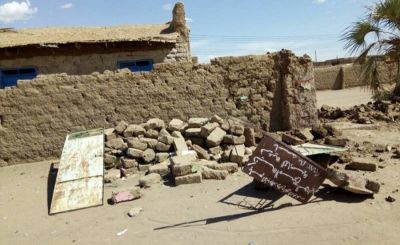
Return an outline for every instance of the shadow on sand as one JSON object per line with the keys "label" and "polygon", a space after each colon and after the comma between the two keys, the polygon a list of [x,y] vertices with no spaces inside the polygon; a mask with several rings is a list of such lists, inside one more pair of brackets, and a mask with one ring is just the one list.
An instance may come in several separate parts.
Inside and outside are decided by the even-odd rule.
{"label": "shadow on sand", "polygon": [[55,187],[56,177],[57,179],[58,168],[55,167],[55,163],[52,163],[50,167],[48,175],[47,188],[47,200],[48,214],[50,214],[50,210],[52,199],[53,192]]}
{"label": "shadow on sand", "polygon": [[[180,228],[198,226],[202,226],[222,222],[236,220],[258,214],[275,211],[285,208],[296,207],[326,201],[333,201],[347,203],[356,203],[361,202],[371,197],[372,196],[359,195],[355,195],[339,188],[327,185],[323,185],[319,191],[315,193],[315,197],[306,204],[299,203],[295,204],[291,203],[286,203],[275,206],[275,203],[284,196],[284,195],[274,190],[258,190],[254,188],[254,184],[250,183],[220,200],[218,202],[230,205],[234,205],[240,208],[250,210],[246,212],[236,214],[220,216],[190,221],[156,228],[153,230],[160,230],[174,228]],[[259,199],[256,204],[253,204],[247,200],[248,198]],[[239,202],[231,200],[238,196],[242,196],[241,197]]]}

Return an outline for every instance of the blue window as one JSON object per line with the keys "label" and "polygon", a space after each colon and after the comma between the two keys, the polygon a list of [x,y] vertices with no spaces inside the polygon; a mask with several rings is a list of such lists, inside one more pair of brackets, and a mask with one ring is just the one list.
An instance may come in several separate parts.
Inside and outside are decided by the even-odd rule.
{"label": "blue window", "polygon": [[25,80],[34,79],[37,75],[37,69],[32,67],[22,67],[18,68],[13,68],[1,69],[0,67],[0,88],[3,88],[12,86],[16,86],[18,80]]}
{"label": "blue window", "polygon": [[124,61],[118,61],[117,64],[118,69],[122,69],[127,68],[131,71],[133,72],[150,71],[153,69],[153,61],[151,60],[128,60]]}

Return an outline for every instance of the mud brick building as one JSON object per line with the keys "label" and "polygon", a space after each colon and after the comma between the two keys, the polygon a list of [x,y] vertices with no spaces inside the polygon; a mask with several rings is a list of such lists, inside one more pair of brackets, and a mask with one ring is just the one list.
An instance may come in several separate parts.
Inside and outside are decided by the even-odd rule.
{"label": "mud brick building", "polygon": [[173,20],[165,24],[151,25],[132,25],[108,27],[81,27],[26,29],[0,29],[0,87],[2,88],[16,85],[19,79],[32,79],[41,74],[67,73],[69,75],[83,75],[98,72],[102,73],[106,70],[114,70],[127,68],[134,72],[139,71],[149,71],[153,69],[153,64],[159,63],[184,62],[191,61],[189,38],[189,31],[186,25],[184,7],[182,3],[177,3],[173,11]]}

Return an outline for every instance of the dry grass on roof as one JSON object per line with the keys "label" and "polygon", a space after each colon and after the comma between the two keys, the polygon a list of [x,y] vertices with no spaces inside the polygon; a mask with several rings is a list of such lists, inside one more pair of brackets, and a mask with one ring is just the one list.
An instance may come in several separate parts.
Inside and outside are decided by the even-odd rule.
{"label": "dry grass on roof", "polygon": [[107,42],[130,41],[172,42],[175,42],[179,34],[175,32],[171,33],[167,32],[169,24],[161,24],[159,25],[131,25],[108,27],[68,27],[58,28],[54,27],[48,28],[22,29],[16,29],[4,28],[0,30],[0,48],[14,47],[30,45],[60,44],[86,42]]}

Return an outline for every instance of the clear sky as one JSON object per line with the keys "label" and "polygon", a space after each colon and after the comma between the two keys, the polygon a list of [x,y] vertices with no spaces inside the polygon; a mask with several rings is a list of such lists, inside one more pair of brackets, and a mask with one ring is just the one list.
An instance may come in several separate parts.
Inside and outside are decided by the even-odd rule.
{"label": "clear sky", "polygon": [[[206,62],[211,58],[217,56],[255,54],[260,54],[270,51],[276,51],[284,48],[293,50],[297,55],[309,54],[314,60],[316,51],[318,61],[337,57],[349,56],[343,49],[344,42],[340,41],[340,36],[344,29],[365,13],[365,6],[377,1],[367,0],[202,0],[185,0],[187,18],[191,31],[192,54],[198,56],[201,62]],[[54,26],[104,26],[125,24],[148,23],[163,23],[170,20],[172,8],[175,1],[161,0],[61,0],[0,0],[0,27],[24,28]]]}

